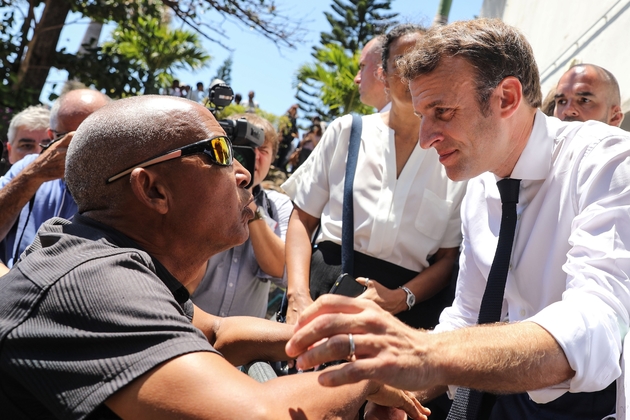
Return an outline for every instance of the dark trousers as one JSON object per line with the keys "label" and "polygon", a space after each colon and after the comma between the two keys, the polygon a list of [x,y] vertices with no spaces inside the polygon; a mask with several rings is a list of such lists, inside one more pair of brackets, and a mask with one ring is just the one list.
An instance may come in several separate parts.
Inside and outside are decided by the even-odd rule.
{"label": "dark trousers", "polygon": [[286,173],[286,167],[288,162],[289,156],[288,156],[291,146],[291,142],[286,142],[283,140],[279,145],[277,156],[274,162],[274,166]]}
{"label": "dark trousers", "polygon": [[591,393],[566,393],[557,399],[546,404],[538,404],[532,401],[527,393],[498,396],[490,416],[490,420],[600,420],[611,414],[615,413],[616,405],[616,383],[614,382],[604,390]]}
{"label": "dark trousers", "polygon": [[[318,244],[311,257],[310,288],[311,296],[314,300],[321,295],[329,292],[334,282],[341,272],[341,246],[332,242],[326,241]],[[395,289],[403,285],[419,273],[356,251],[354,251],[354,277],[366,277],[377,281],[389,289]],[[439,316],[443,309],[451,304],[454,296],[451,288],[447,287],[429,299],[418,303],[409,311],[405,311],[396,315],[402,322],[415,328],[432,329],[438,322]]]}

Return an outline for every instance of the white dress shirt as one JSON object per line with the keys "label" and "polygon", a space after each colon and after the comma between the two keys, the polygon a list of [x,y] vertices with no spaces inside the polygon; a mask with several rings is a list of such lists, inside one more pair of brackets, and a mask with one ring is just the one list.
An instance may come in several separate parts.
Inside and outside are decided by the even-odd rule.
{"label": "white dress shirt", "polygon": [[[354,246],[355,250],[418,272],[428,266],[427,259],[440,248],[458,247],[461,242],[461,223],[459,213],[461,200],[465,192],[465,183],[449,181],[434,149],[423,150],[417,144],[397,179],[394,131],[385,125],[379,113],[362,117],[363,124],[360,147],[353,190],[354,202]],[[321,232],[316,242],[331,241],[341,245],[342,206],[347,152],[352,120],[352,116],[348,115],[331,122],[318,145],[306,161],[282,186],[297,206],[312,216],[321,219]]]}
{"label": "white dress shirt", "polygon": [[[591,392],[603,389],[620,375],[621,344],[628,328],[630,301],[630,251],[630,133],[598,122],[567,123],[548,117],[538,110],[531,136],[510,177],[522,180],[517,208],[518,222],[503,304],[503,318],[512,322],[533,321],[551,333],[565,352],[571,367],[576,373],[572,379],[551,388],[528,392],[534,401],[542,403],[554,400],[566,392]],[[462,205],[462,215],[464,239],[456,297],[452,307],[444,309],[436,332],[476,324],[481,301],[497,244],[501,215],[501,206],[496,177],[489,172],[469,181],[467,194]]]}

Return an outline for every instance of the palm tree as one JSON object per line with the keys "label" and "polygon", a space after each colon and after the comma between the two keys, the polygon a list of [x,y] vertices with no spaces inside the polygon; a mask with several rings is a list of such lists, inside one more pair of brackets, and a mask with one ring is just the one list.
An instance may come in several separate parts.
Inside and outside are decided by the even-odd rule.
{"label": "palm tree", "polygon": [[103,46],[103,52],[107,54],[117,54],[129,60],[132,65],[145,71],[147,75],[144,85],[144,94],[159,93],[159,88],[168,86],[173,77],[172,75],[174,70],[188,67],[194,70],[202,67],[211,59],[201,45],[196,33],[179,29],[171,30],[157,18],[148,16],[138,18],[136,23],[132,26],[125,26],[119,25],[112,35],[112,40],[107,42]]}
{"label": "palm tree", "polygon": [[[361,114],[367,114],[373,112],[373,108],[361,104],[358,90],[354,82],[354,78],[359,68],[359,56],[358,51],[350,56],[342,46],[335,44],[327,44],[315,53],[316,64],[303,65],[298,71],[297,77],[298,83],[298,92],[296,96],[299,101],[311,106],[321,115],[325,115],[330,119],[353,112]],[[324,107],[320,109],[315,102],[309,103],[300,93],[310,96],[316,96]]]}

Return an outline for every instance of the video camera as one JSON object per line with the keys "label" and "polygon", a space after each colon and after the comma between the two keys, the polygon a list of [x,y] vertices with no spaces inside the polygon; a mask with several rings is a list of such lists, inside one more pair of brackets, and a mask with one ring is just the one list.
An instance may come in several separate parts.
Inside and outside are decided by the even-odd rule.
{"label": "video camera", "polygon": [[[247,188],[250,188],[254,180],[255,163],[256,157],[254,149],[263,145],[264,141],[264,131],[250,123],[244,117],[236,120],[225,119],[217,121],[221,126],[232,143],[234,158],[238,160],[251,174],[251,180]],[[216,79],[211,82],[209,89],[209,94],[207,107],[214,115],[232,102],[234,95],[232,88],[220,79]]]}

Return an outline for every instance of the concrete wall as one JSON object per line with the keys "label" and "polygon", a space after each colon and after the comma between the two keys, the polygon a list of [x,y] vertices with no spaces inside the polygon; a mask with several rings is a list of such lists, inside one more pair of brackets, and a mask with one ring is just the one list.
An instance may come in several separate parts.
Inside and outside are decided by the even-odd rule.
{"label": "concrete wall", "polygon": [[593,63],[605,68],[614,74],[620,84],[622,109],[626,115],[623,126],[630,130],[630,51],[627,44],[630,39],[630,0],[484,0],[480,17],[497,17],[521,30],[532,45],[541,76],[543,96],[555,85],[562,74],[574,63]]}

